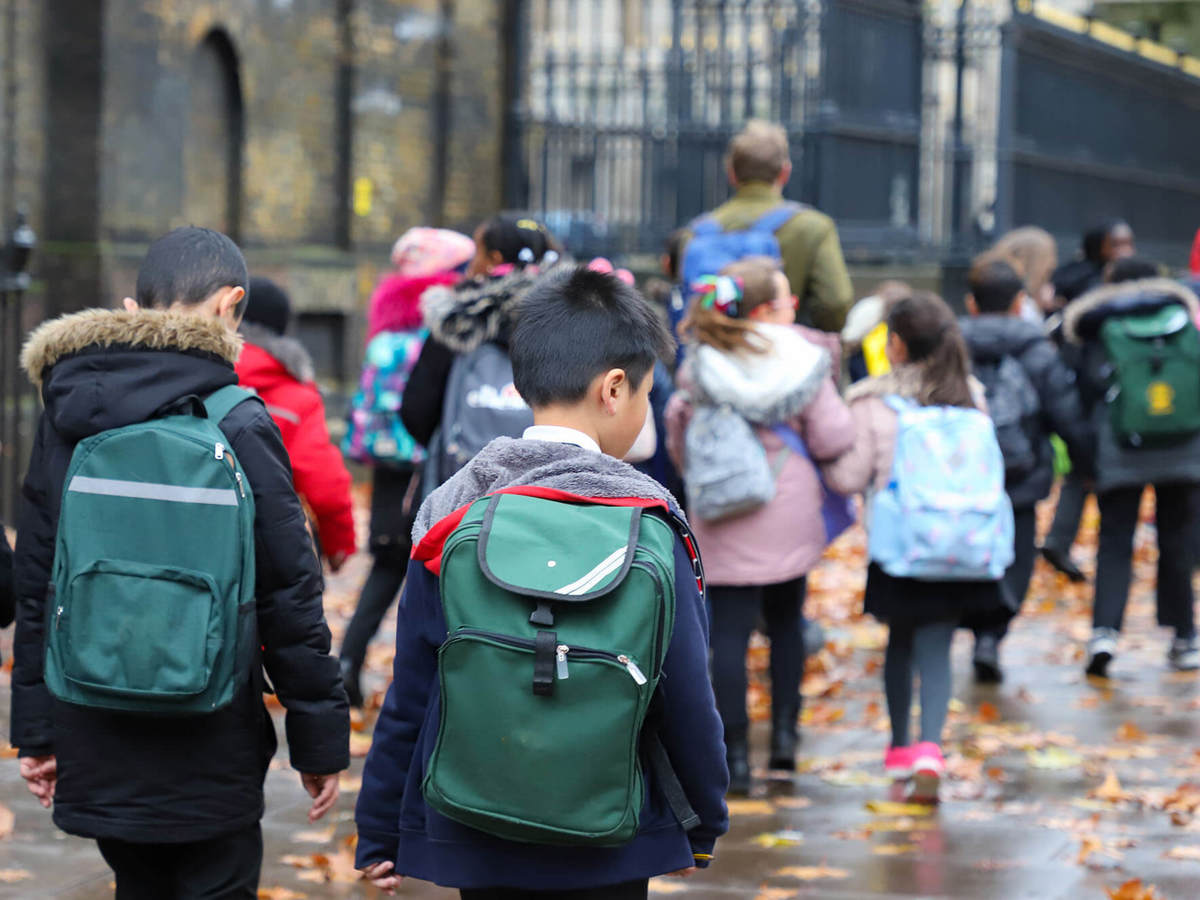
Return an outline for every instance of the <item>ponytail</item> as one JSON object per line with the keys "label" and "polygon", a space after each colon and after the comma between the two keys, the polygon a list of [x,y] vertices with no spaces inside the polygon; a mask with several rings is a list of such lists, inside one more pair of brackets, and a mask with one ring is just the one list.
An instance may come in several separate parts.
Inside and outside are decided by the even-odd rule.
{"label": "ponytail", "polygon": [[756,256],[746,258],[725,267],[717,278],[708,277],[689,287],[693,297],[688,312],[679,327],[679,336],[686,341],[704,344],[726,353],[745,351],[757,353],[768,352],[770,344],[759,336],[749,316],[753,309],[772,302],[776,295],[776,275],[781,269],[770,257]]}
{"label": "ponytail", "polygon": [[971,390],[969,355],[957,321],[947,304],[939,297],[929,292],[918,291],[894,304],[888,314],[888,329],[902,340],[908,350],[909,362],[921,370],[921,386],[917,399],[922,405],[976,408],[976,403]]}

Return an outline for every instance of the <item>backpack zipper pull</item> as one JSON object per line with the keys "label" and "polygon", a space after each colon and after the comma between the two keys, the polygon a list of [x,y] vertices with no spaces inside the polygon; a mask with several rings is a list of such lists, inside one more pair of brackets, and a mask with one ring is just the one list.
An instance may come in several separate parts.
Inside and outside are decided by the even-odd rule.
{"label": "backpack zipper pull", "polygon": [[235,471],[236,482],[237,482],[239,493],[244,500],[246,496],[244,489],[243,479],[241,473]]}
{"label": "backpack zipper pull", "polygon": [[64,606],[60,604],[56,607],[54,622],[54,629],[57,633],[61,618],[64,611]]}
{"label": "backpack zipper pull", "polygon": [[218,442],[215,446],[214,454],[215,460],[223,460],[225,455],[225,448],[223,443]]}
{"label": "backpack zipper pull", "polygon": [[637,685],[641,686],[647,684],[647,678],[633,660],[629,657],[625,655],[621,655],[616,658],[626,669]]}
{"label": "backpack zipper pull", "polygon": [[568,656],[570,649],[566,644],[559,644],[556,649],[556,672],[558,680],[565,680],[569,679]]}

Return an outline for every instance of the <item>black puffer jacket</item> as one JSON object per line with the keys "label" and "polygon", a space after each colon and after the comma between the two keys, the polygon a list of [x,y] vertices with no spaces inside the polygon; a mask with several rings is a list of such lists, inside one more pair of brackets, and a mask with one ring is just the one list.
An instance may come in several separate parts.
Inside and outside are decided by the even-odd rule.
{"label": "black puffer jacket", "polygon": [[[259,665],[230,705],[212,715],[174,719],[118,714],[57,702],[43,684],[45,595],[51,577],[57,521],[64,478],[76,442],[98,432],[146,420],[184,396],[204,396],[236,381],[233,367],[241,342],[214,320],[149,310],[133,313],[92,310],[46,323],[33,334],[23,354],[23,366],[41,390],[45,404],[25,485],[16,552],[17,627],[14,648],[12,740],[23,756],[56,754],[59,774],[53,819],[64,830],[81,836],[147,842],[204,840],[254,823],[263,813],[263,780],[277,741],[263,702]],[[323,584],[278,430],[260,402],[246,402],[235,408],[221,424],[254,492],[256,506],[257,618],[263,665],[287,712],[286,727],[291,763],[300,772],[327,774],[348,767],[348,706],[321,606]]]}
{"label": "black puffer jacket", "polygon": [[1067,442],[1075,465],[1086,471],[1091,469],[1091,429],[1077,389],[1075,372],[1064,363],[1057,349],[1038,325],[1018,318],[1002,315],[984,315],[963,320],[960,326],[975,366],[998,362],[1010,356],[1022,366],[1038,395],[1040,414],[1031,425],[1037,432],[1028,434],[1037,456],[1035,466],[1014,479],[1011,475],[1006,487],[1015,509],[1030,508],[1049,494],[1054,478],[1054,455],[1049,435],[1056,433]]}
{"label": "black puffer jacket", "polygon": [[1108,385],[1107,358],[1099,337],[1102,324],[1112,316],[1154,311],[1170,304],[1184,305],[1194,322],[1200,314],[1200,300],[1186,287],[1168,279],[1155,278],[1102,286],[1091,291],[1068,306],[1064,313],[1062,329],[1064,338],[1077,361],[1081,392],[1084,400],[1091,408],[1091,419],[1095,432],[1095,472],[1097,493],[1128,487],[1138,487],[1148,484],[1200,484],[1200,433],[1173,444],[1137,448],[1128,446],[1117,438],[1112,427],[1110,411],[1104,400]]}

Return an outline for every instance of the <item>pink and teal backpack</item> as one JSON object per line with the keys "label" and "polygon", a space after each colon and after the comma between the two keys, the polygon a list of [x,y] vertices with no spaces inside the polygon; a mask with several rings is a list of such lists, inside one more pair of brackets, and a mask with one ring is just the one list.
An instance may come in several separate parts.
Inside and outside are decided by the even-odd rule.
{"label": "pink and teal backpack", "polygon": [[405,388],[429,332],[422,328],[418,331],[387,331],[379,333],[368,344],[359,389],[353,400],[342,450],[349,459],[366,464],[421,463],[425,457],[425,451],[405,429],[400,419],[400,409]]}

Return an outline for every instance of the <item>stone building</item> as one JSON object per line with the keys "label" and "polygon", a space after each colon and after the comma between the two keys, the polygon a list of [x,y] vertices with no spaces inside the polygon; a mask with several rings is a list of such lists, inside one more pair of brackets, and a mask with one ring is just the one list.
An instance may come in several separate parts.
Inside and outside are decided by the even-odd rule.
{"label": "stone building", "polygon": [[285,282],[302,314],[301,327],[327,376],[345,376],[356,366],[357,317],[345,315],[361,308],[396,236],[412,224],[437,223],[466,228],[500,206],[504,65],[499,34],[502,0],[0,0],[0,233],[7,235],[17,209],[26,210],[39,239],[27,320],[85,306],[113,304],[132,290],[137,262],[148,240],[176,225],[201,224],[225,230],[244,246],[252,270]]}

